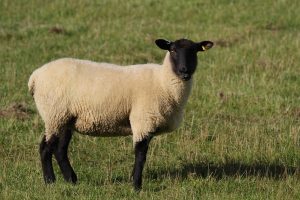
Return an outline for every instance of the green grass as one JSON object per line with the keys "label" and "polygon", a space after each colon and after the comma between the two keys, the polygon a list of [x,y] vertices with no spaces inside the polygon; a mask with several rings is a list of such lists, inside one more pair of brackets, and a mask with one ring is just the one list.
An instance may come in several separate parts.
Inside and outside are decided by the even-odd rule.
{"label": "green grass", "polygon": [[[119,1],[115,0],[91,1],[46,1],[32,0],[28,1],[0,0],[0,7],[0,199],[186,199],[300,199],[299,167],[300,161],[300,18],[300,2],[295,0],[254,0],[250,1],[236,0],[201,0],[179,1],[137,0]],[[27,90],[27,81],[32,71],[46,62],[62,57],[73,57],[90,60],[111,62],[124,65],[128,64],[152,62],[161,63],[165,53],[153,45],[156,38],[178,39],[183,37],[197,41],[209,39],[215,42],[215,47],[207,52],[199,54],[199,66],[196,73],[193,91],[188,103],[184,122],[176,132],[155,138],[151,143],[144,175],[143,191],[138,194],[133,191],[130,176],[134,159],[131,138],[93,138],[75,134],[69,150],[71,161],[79,178],[78,185],[71,185],[64,182],[56,164],[57,184],[47,186],[43,184],[38,149],[43,130],[43,124],[36,111],[33,100]],[[19,103],[23,105],[18,108],[11,106]]]}

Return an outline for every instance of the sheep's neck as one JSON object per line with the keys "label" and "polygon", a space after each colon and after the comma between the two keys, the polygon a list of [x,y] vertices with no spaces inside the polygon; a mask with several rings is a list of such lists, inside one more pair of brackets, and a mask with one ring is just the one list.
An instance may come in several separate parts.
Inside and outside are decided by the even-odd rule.
{"label": "sheep's neck", "polygon": [[166,91],[169,97],[173,98],[177,105],[181,106],[185,105],[189,96],[192,86],[192,79],[188,80],[190,81],[185,81],[178,77],[173,71],[172,67],[173,63],[170,57],[170,53],[168,51],[163,62],[163,73],[161,73],[164,90]]}

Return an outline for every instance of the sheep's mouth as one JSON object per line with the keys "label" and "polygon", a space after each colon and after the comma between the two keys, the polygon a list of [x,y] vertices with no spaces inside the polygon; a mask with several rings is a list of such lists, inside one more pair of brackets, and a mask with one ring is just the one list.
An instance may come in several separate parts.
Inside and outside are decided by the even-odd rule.
{"label": "sheep's mouth", "polygon": [[187,81],[191,79],[191,75],[189,74],[180,74],[179,76],[182,80]]}

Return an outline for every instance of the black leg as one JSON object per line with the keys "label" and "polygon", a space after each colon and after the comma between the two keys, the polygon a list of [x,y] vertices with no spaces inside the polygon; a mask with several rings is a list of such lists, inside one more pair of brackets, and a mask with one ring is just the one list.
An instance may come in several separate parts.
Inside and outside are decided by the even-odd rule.
{"label": "black leg", "polygon": [[72,137],[72,132],[71,130],[67,130],[64,134],[60,136],[56,147],[54,151],[54,154],[60,168],[65,180],[72,183],[76,183],[77,181],[77,177],[71,165],[67,155],[68,151],[68,147],[71,139]]}
{"label": "black leg", "polygon": [[44,136],[40,144],[40,150],[39,148],[41,160],[42,165],[43,175],[45,183],[51,183],[55,182],[55,177],[52,164],[52,158],[54,147],[55,146],[56,146],[57,141],[57,137],[53,136],[50,140],[46,142],[45,136]]}
{"label": "black leg", "polygon": [[143,169],[146,159],[147,152],[149,143],[152,137],[148,136],[150,137],[145,138],[141,141],[136,143],[135,148],[135,162],[133,170],[133,182],[135,190],[138,191],[141,189],[142,183],[142,173]]}

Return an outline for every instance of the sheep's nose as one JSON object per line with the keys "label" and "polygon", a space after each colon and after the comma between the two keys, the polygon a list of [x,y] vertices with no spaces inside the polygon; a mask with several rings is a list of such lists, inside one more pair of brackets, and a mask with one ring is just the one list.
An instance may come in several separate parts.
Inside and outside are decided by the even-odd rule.
{"label": "sheep's nose", "polygon": [[189,80],[190,80],[191,76],[192,75],[187,74],[183,74],[182,73],[181,78],[186,81]]}

